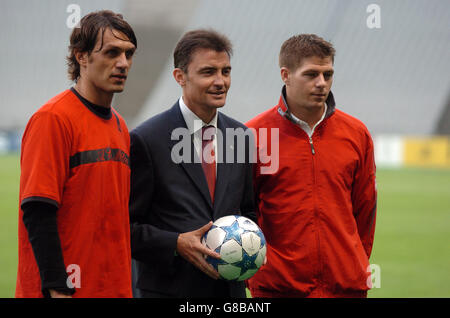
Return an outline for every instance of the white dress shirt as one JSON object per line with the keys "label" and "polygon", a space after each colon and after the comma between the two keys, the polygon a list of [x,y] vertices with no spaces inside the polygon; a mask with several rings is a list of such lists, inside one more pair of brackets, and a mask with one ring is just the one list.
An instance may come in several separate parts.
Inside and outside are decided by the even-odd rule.
{"label": "white dress shirt", "polygon": [[323,120],[325,116],[327,111],[327,106],[325,102],[325,106],[323,114],[320,120],[316,123],[312,129],[311,128],[308,123],[298,118],[292,113],[290,114],[292,118],[295,122],[298,125],[305,131],[310,138],[311,138],[313,134],[315,129]]}
{"label": "white dress shirt", "polygon": [[[202,155],[201,157],[202,145],[202,130],[203,126],[213,126],[217,131],[217,126],[218,110],[215,115],[209,123],[204,123],[195,113],[190,110],[184,102],[183,97],[180,97],[179,102],[181,112],[186,123],[188,129],[191,135],[197,156],[201,161]],[[217,142],[216,143],[217,138],[213,138],[213,142],[214,150],[215,154],[217,154]],[[216,163],[217,161],[217,155],[216,156]],[[216,165],[216,171],[217,169],[217,163]]]}

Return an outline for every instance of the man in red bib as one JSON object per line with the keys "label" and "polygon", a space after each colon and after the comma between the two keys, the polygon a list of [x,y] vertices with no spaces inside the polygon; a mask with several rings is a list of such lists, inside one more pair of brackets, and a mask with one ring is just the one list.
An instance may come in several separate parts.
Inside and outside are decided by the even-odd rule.
{"label": "man in red bib", "polygon": [[71,35],[68,61],[70,78],[76,82],[75,86],[54,97],[38,110],[29,121],[22,139],[19,222],[19,258],[16,297],[132,297],[131,284],[131,261],[128,204],[130,185],[129,146],[129,134],[124,120],[111,106],[113,93],[122,92],[137,44],[133,30],[121,15],[108,11],[99,11],[85,16],[80,23],[80,28],[75,28]]}

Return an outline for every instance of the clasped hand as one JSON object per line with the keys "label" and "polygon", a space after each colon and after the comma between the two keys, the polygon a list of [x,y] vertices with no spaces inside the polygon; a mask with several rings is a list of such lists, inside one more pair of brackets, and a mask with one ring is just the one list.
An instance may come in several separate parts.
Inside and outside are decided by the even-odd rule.
{"label": "clasped hand", "polygon": [[219,259],[220,255],[202,244],[201,241],[202,237],[211,227],[213,223],[212,221],[198,229],[190,232],[182,233],[178,236],[177,245],[177,252],[179,255],[198,268],[210,277],[214,279],[219,279],[220,275],[211,265],[206,262],[205,256],[210,256]]}

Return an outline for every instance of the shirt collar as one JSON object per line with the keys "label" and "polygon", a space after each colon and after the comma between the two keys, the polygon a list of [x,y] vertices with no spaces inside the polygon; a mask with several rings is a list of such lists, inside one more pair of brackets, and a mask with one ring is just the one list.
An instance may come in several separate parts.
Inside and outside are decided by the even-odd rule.
{"label": "shirt collar", "polygon": [[[295,123],[295,119],[299,119],[294,116],[295,118],[294,120],[293,115],[289,110],[286,98],[286,86],[284,85],[282,89],[282,91],[279,103],[277,109],[278,107],[278,113],[282,116]],[[328,96],[325,102],[325,110],[321,120],[330,116],[335,112],[335,109],[336,105],[333,93],[330,91]]]}
{"label": "shirt collar", "polygon": [[190,134],[193,134],[200,130],[203,126],[207,126],[208,125],[217,128],[218,111],[217,110],[215,115],[209,123],[205,123],[185,104],[182,95],[179,100],[180,109],[185,121]]}
{"label": "shirt collar", "polygon": [[[290,115],[294,121],[298,123],[299,125],[304,126],[306,126],[305,125],[309,127],[309,125],[304,121],[298,118],[292,113],[290,113]],[[320,119],[316,124],[315,126],[316,126],[324,119],[327,112],[327,105],[325,102],[324,108],[325,106],[323,114]]]}
{"label": "shirt collar", "polygon": [[107,108],[102,106],[96,105],[92,103],[82,96],[78,92],[74,87],[70,87],[70,91],[76,95],[83,105],[87,107],[90,111],[99,117],[103,119],[109,119],[113,116],[112,115],[111,107]]}

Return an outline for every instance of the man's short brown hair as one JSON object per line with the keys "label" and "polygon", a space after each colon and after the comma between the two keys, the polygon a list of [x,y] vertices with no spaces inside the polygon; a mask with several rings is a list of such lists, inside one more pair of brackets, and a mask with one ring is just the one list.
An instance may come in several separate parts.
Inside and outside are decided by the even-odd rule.
{"label": "man's short brown hair", "polygon": [[315,56],[322,58],[331,57],[334,64],[335,49],[331,46],[333,45],[322,38],[314,34],[300,34],[293,36],[284,42],[280,50],[279,57],[279,67],[285,67],[291,70],[295,69],[301,65],[303,59]]}
{"label": "man's short brown hair", "polygon": [[226,52],[230,58],[232,54],[232,45],[229,39],[224,35],[210,29],[200,29],[191,31],[184,34],[177,44],[173,54],[174,58],[174,67],[179,68],[186,73],[193,54],[198,49],[211,49],[220,52]]}
{"label": "man's short brown hair", "polygon": [[101,40],[102,42],[100,50],[103,46],[103,36],[106,29],[115,30],[119,31],[125,34],[132,43],[137,47],[137,40],[133,30],[129,24],[124,20],[122,14],[117,14],[109,10],[104,10],[102,11],[92,12],[83,17],[80,22],[80,26],[73,29],[70,39],[69,52],[69,56],[67,56],[67,60],[69,77],[72,81],[76,81],[80,75],[80,66],[75,56],[75,52],[87,52],[90,54],[93,50],[96,44],[98,34],[101,32]]}

